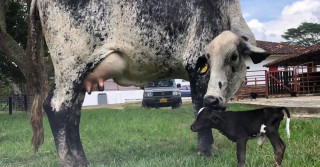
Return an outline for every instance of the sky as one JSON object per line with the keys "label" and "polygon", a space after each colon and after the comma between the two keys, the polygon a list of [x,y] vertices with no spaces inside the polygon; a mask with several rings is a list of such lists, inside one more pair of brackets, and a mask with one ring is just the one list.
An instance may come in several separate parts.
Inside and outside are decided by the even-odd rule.
{"label": "sky", "polygon": [[320,24],[320,0],[240,0],[242,11],[243,16],[250,28],[254,34],[257,40],[260,40],[276,42],[282,42],[286,41],[280,36],[285,33],[287,29],[292,28],[297,28],[301,23],[305,22],[309,22],[316,23]]}

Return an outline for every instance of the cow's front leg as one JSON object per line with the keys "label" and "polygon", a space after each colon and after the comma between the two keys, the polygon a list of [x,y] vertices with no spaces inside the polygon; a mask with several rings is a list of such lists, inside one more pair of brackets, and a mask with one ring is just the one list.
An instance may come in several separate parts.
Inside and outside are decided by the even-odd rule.
{"label": "cow's front leg", "polygon": [[[74,93],[71,98],[73,99],[61,101],[61,103],[57,103],[57,99],[54,99],[54,90],[49,95],[47,99],[44,107],[47,114],[53,135],[60,162],[60,166],[87,166],[88,163],[82,146],[79,133],[80,113],[81,107],[83,100],[83,96],[78,96],[78,93]],[[72,91],[67,92],[72,94]]]}
{"label": "cow's front leg", "polygon": [[212,156],[212,152],[211,149],[213,142],[213,138],[211,129],[208,129],[200,131],[197,132],[198,138],[198,154],[202,156],[208,156],[208,157]]}
{"label": "cow's front leg", "polygon": [[[197,132],[198,138],[198,154],[201,156],[208,156],[208,157],[212,156],[212,150],[211,152],[212,145],[214,141],[212,134],[212,130],[210,129],[206,129]],[[197,117],[199,109],[202,108],[202,100],[198,99],[199,100],[193,100],[195,107],[195,116]]]}
{"label": "cow's front leg", "polygon": [[[208,78],[204,78],[203,79],[204,75],[199,75],[196,69],[190,68],[189,71],[189,75],[190,85],[191,89],[192,101],[194,105],[194,114],[196,118],[198,114],[198,112],[203,106],[203,99],[205,92],[206,94],[207,87],[206,87],[208,80]],[[202,156],[212,156],[211,148],[214,141],[211,129],[206,129],[197,132],[198,138],[198,154]],[[197,62],[202,61],[202,59],[201,59]]]}

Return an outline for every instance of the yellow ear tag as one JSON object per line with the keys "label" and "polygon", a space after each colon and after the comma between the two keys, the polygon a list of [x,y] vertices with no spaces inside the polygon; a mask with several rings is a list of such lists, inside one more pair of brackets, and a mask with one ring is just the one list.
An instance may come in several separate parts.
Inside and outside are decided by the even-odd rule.
{"label": "yellow ear tag", "polygon": [[200,74],[203,74],[207,72],[208,68],[208,64],[206,63],[204,67],[201,69]]}

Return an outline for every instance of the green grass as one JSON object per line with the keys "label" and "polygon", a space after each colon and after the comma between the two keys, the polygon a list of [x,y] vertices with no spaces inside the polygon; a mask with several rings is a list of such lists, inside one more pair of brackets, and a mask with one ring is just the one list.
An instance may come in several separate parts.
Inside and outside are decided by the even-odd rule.
{"label": "green grass", "polygon": [[[181,108],[173,110],[169,108],[151,109],[142,109],[138,103],[103,109],[83,110],[80,127],[82,142],[91,166],[132,167],[203,167],[214,166],[221,167],[236,166],[236,149],[235,144],[229,141],[215,130],[213,132],[215,143],[213,150],[214,156],[210,158],[205,158],[197,156],[197,146],[196,133],[191,132],[189,128],[194,119],[191,104],[186,104]],[[51,132],[47,118],[44,118],[45,132],[45,142],[37,154],[34,154],[30,143],[31,135],[31,129],[29,125],[29,116],[24,112],[16,112],[11,116],[6,113],[0,112],[0,166],[58,166],[59,164]],[[320,166],[320,119],[292,119],[291,124],[291,138],[289,142],[285,135],[285,121],[282,122],[279,132],[286,144],[288,144],[283,163],[283,167],[299,167]],[[259,148],[256,140],[249,140],[247,147],[247,166],[252,167],[273,165],[273,150],[271,145],[268,140],[261,149]],[[229,110],[246,110],[248,107],[240,105],[230,105]],[[123,108],[123,110],[115,109],[117,108]]]}

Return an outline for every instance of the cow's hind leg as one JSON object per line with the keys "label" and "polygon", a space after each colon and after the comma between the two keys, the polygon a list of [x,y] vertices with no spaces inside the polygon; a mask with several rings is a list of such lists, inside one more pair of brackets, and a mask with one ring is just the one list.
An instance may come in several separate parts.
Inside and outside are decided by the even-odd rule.
{"label": "cow's hind leg", "polygon": [[286,146],[282,139],[280,137],[278,133],[274,133],[268,134],[267,132],[267,137],[268,137],[274,149],[275,159],[275,166],[280,166],[282,162],[285,151]]}
{"label": "cow's hind leg", "polygon": [[81,107],[83,100],[83,96],[78,96],[78,94],[74,94],[73,98],[69,101],[64,101],[61,103],[59,108],[54,108],[52,104],[57,104],[56,101],[52,101],[53,96],[55,91],[52,91],[49,95],[44,106],[46,113],[47,114],[52,131],[56,147],[60,161],[60,166],[87,166],[88,163],[82,146],[79,133],[80,113]]}
{"label": "cow's hind leg", "polygon": [[[83,101],[84,97],[78,97],[75,108],[73,109],[70,117],[68,121],[67,119],[68,127],[68,133],[69,135],[67,136],[69,140],[69,145],[72,153],[75,158],[76,162],[77,165],[86,166],[88,165],[88,161],[87,161],[85,153],[83,149],[80,137],[79,128],[80,121],[81,115],[81,108]],[[82,94],[83,95],[78,95],[80,96],[84,95]]]}

